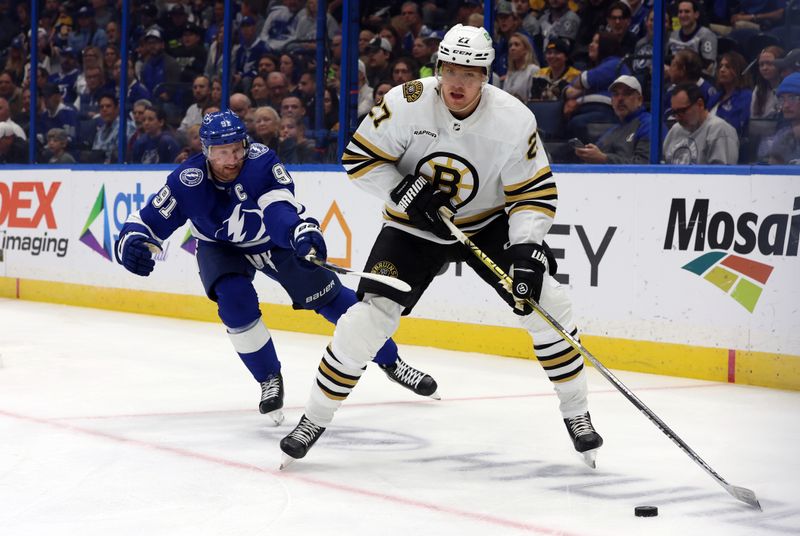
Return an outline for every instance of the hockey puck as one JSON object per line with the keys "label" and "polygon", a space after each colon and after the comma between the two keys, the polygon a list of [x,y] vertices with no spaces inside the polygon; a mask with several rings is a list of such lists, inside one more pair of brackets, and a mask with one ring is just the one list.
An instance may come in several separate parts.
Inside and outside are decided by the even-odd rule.
{"label": "hockey puck", "polygon": [[653,517],[658,516],[658,508],[655,506],[636,506],[634,510],[635,516],[640,517]]}

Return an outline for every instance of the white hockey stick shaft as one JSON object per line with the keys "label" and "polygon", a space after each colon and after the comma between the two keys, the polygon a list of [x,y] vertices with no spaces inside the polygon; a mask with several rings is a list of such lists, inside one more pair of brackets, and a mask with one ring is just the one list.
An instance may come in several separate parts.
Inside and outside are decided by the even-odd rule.
{"label": "white hockey stick shaft", "polygon": [[384,284],[402,292],[410,292],[411,288],[409,284],[397,278],[384,275],[352,270],[333,264],[318,258],[314,254],[306,256],[306,260],[316,265],[336,273],[344,275],[350,275],[375,281]]}
{"label": "white hockey stick shaft", "polygon": [[[697,464],[729,493],[735,498],[761,511],[761,506],[755,494],[752,490],[730,484],[717,473],[651,410],[626,386],[615,376],[556,320],[534,300],[526,300],[538,315],[548,324],[567,342],[584,357],[591,362],[596,369],[638,409]],[[511,293],[512,285],[512,279],[495,263],[472,242],[451,220],[453,214],[445,206],[439,210],[443,220],[457,240],[468,247],[474,255],[496,274],[506,290]]]}

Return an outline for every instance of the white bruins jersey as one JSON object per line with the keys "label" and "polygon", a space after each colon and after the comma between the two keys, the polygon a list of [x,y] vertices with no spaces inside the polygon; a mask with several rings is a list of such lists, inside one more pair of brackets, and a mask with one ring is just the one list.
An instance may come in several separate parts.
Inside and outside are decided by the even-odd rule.
{"label": "white bruins jersey", "polygon": [[381,104],[373,108],[354,134],[343,155],[343,164],[354,184],[385,200],[384,217],[388,225],[432,241],[448,243],[433,234],[410,226],[406,214],[391,201],[390,193],[407,174],[425,177],[437,188],[450,194],[452,203],[456,207],[455,224],[468,235],[478,231],[505,212],[509,215],[509,237],[511,243],[542,242],[552,223],[557,206],[557,190],[547,157],[538,137],[535,116],[525,105],[504,91],[485,84],[477,110],[464,120],[456,119],[448,110],[439,94],[437,78],[429,77],[406,83],[389,91]]}

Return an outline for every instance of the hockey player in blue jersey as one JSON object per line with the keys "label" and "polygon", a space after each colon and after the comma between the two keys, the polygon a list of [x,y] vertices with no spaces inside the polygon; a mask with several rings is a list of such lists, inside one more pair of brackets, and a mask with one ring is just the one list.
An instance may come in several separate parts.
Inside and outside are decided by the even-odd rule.
{"label": "hockey player in blue jersey", "polygon": [[[155,265],[152,255],[171,234],[188,220],[198,243],[196,256],[201,280],[208,297],[218,305],[218,313],[240,358],[261,386],[260,412],[269,415],[277,425],[281,423],[284,390],[280,363],[268,329],[262,321],[253,280],[257,270],[279,283],[292,299],[295,308],[313,310],[334,324],[357,299],[354,291],[342,285],[336,275],[307,261],[308,254],[326,259],[326,246],[317,221],[304,215],[305,208],[295,200],[293,181],[273,151],[261,144],[248,142],[245,125],[231,110],[205,115],[200,130],[203,152],[186,160],[168,176],[166,183],[145,207],[131,214],[123,226],[115,245],[115,257],[126,269],[140,276],[149,276]],[[373,359],[390,379],[420,395],[438,398],[436,383],[432,377],[412,367],[399,358],[394,340],[389,339]]]}

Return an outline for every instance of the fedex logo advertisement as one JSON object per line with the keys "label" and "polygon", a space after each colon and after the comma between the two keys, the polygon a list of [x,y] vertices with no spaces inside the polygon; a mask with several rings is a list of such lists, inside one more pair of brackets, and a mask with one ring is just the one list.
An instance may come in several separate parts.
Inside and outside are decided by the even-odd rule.
{"label": "fedex logo advertisement", "polygon": [[731,296],[733,300],[752,313],[769,281],[775,265],[751,257],[797,257],[800,238],[800,197],[795,197],[793,201],[787,200],[787,213],[761,214],[753,212],[734,213],[723,210],[712,211],[710,199],[696,199],[691,202],[684,198],[673,198],[669,209],[663,250],[693,251],[703,253],[681,267]]}
{"label": "fedex logo advertisement", "polygon": [[62,183],[58,181],[47,182],[41,181],[22,181],[6,182],[0,181],[0,252],[9,251],[26,252],[33,256],[44,254],[52,254],[58,257],[63,257],[67,254],[69,246],[69,238],[61,236],[54,208],[54,203],[61,189]]}

